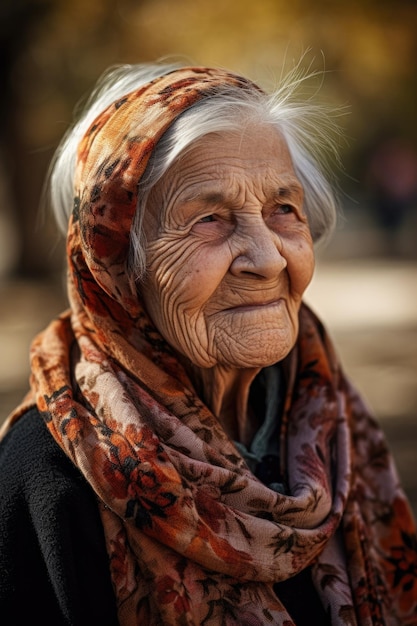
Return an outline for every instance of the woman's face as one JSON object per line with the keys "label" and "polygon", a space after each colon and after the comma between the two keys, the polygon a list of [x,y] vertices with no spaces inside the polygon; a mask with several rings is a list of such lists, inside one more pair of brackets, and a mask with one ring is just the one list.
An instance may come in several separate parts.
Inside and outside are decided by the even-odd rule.
{"label": "woman's face", "polygon": [[298,313],[302,296],[312,277],[314,266],[313,247],[309,227],[303,209],[303,190],[294,170],[286,143],[278,131],[254,125],[241,134],[232,132],[208,135],[194,144],[170,169],[151,194],[145,217],[147,244],[148,273],[142,288],[145,305],[154,323],[169,344],[199,367],[207,368],[218,365],[235,368],[265,367],[284,358],[294,345],[298,331]]}

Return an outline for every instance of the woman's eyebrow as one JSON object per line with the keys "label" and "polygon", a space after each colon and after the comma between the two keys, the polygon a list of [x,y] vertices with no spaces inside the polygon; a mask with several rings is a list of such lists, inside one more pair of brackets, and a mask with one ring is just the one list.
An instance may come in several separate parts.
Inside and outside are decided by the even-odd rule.
{"label": "woman's eyebrow", "polygon": [[[180,195],[179,200],[185,204],[197,201],[202,204],[208,206],[215,206],[221,204],[233,204],[236,200],[236,196],[231,194],[230,191],[203,189],[199,188],[194,191],[190,190],[185,191],[183,196]],[[267,195],[272,199],[281,201],[295,196],[299,197],[303,192],[302,185],[297,181],[292,182],[292,181],[276,187],[274,186]]]}
{"label": "woman's eyebrow", "polygon": [[274,198],[282,200],[282,199],[286,199],[292,197],[296,195],[297,196],[301,195],[303,190],[301,184],[293,182],[293,183],[279,187],[275,189],[273,194]]}
{"label": "woman's eyebrow", "polygon": [[188,193],[180,200],[184,203],[190,203],[196,201],[209,206],[216,205],[224,203],[228,201],[228,197],[224,192],[220,191],[197,191],[194,193]]}

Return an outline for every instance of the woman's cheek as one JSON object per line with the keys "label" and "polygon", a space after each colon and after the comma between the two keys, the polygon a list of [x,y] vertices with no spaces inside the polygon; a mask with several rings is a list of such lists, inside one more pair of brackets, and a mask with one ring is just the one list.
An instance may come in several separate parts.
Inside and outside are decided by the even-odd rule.
{"label": "woman's cheek", "polygon": [[301,298],[311,281],[314,273],[315,263],[315,257],[313,243],[309,232],[293,239],[287,239],[283,253],[286,258],[289,277],[290,277],[291,291],[296,294]]}

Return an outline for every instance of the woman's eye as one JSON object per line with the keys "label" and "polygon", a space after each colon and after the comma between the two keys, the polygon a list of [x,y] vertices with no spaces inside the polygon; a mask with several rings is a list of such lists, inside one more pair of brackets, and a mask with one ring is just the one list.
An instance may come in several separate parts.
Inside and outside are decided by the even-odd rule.
{"label": "woman's eye", "polygon": [[215,220],[214,215],[208,215],[206,216],[205,216],[199,220],[198,219],[198,223],[205,223],[212,222]]}
{"label": "woman's eye", "polygon": [[293,212],[293,208],[291,205],[287,204],[284,204],[280,205],[276,208],[275,213],[282,214],[288,214]]}

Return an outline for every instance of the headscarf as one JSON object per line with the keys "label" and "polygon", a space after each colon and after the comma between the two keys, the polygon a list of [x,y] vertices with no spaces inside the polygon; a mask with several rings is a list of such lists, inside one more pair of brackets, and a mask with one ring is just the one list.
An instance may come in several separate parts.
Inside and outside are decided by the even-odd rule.
{"label": "headscarf", "polygon": [[218,420],[199,397],[180,362],[154,326],[143,305],[139,289],[128,279],[127,266],[130,233],[138,199],[138,184],[159,138],[180,114],[201,99],[233,86],[243,90],[258,88],[243,78],[217,69],[182,68],[150,82],[112,104],[96,119],[79,145],[74,208],[69,227],[67,253],[70,308],[35,339],[31,352],[32,402],[36,402],[53,437],[86,478],[98,497],[120,625],[290,625],[294,624],[272,586],[311,566],[313,582],[333,625],[365,626],[417,624],[417,557],[413,520],[381,431],[342,372],[328,336],[317,318],[304,304],[301,309],[298,342],[283,364],[287,384],[280,438],[281,471],[289,490],[284,494],[271,490],[256,478]]}

